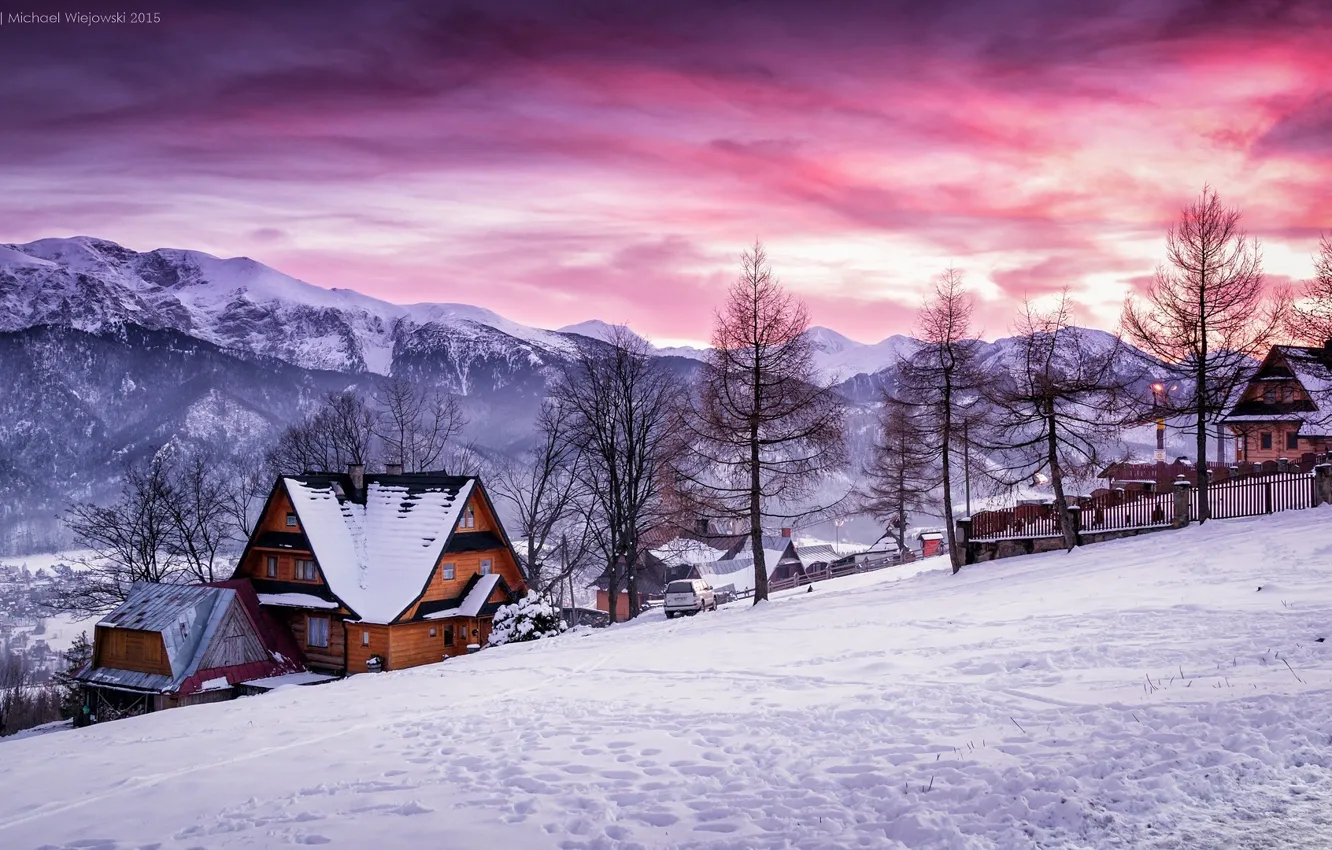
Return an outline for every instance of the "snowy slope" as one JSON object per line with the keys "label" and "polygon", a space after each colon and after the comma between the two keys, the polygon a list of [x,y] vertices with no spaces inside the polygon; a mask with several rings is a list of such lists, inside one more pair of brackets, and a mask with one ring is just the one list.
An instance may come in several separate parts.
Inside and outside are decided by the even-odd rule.
{"label": "snowy slope", "polygon": [[478,845],[500,848],[1062,848],[1280,848],[1332,846],[1325,805],[1332,794],[1332,649],[1316,640],[1332,632],[1332,508],[1205,525],[1060,553],[980,564],[952,577],[941,563],[920,562],[920,576],[888,570],[826,582],[756,609],[740,605],[669,623],[658,613],[632,624],[484,652],[436,665],[0,744],[0,846],[219,848],[321,843],[337,848]]}

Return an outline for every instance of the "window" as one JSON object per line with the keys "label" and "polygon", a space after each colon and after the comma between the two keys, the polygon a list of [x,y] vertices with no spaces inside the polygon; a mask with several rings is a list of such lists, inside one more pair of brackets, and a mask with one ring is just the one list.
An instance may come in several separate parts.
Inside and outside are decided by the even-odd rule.
{"label": "window", "polygon": [[443,636],[445,646],[453,646],[454,642],[454,631],[452,626],[447,626],[444,631]]}
{"label": "window", "polygon": [[489,575],[492,571],[492,561],[489,559],[483,559],[480,563],[480,575]]}
{"label": "window", "polygon": [[297,527],[298,524],[296,514],[292,512],[287,512],[285,523],[287,527]]}
{"label": "window", "polygon": [[311,581],[316,581],[316,574],[314,562],[312,560],[298,559],[295,562],[295,576],[296,580]]}
{"label": "window", "polygon": [[437,636],[437,631],[436,627],[431,626],[429,630],[429,636],[433,638]]}
{"label": "window", "polygon": [[1262,449],[1271,450],[1273,443],[1272,436],[1272,432],[1260,432],[1260,443]]}
{"label": "window", "polygon": [[180,634],[182,639],[188,639],[189,634],[188,623],[184,620],[180,620],[178,623]]}
{"label": "window", "polygon": [[443,580],[454,580],[456,571],[454,563],[445,563],[441,565],[441,574]]}
{"label": "window", "polygon": [[361,637],[361,646],[369,646],[370,642],[370,632],[363,630]]}
{"label": "window", "polygon": [[1263,399],[1266,404],[1270,404],[1274,403],[1276,398],[1275,391],[1271,386],[1264,389]]}
{"label": "window", "polygon": [[323,617],[307,616],[307,647],[327,648],[329,639],[329,618]]}
{"label": "window", "polygon": [[459,523],[459,527],[462,528],[470,529],[475,527],[475,515],[471,506],[468,506],[465,510],[463,515],[460,519]]}
{"label": "window", "polygon": [[1286,433],[1286,448],[1293,450],[1298,448],[1298,432],[1292,431]]}
{"label": "window", "polygon": [[278,560],[276,556],[267,556],[266,561],[266,576],[270,578],[276,578],[278,574],[277,570],[278,566]]}

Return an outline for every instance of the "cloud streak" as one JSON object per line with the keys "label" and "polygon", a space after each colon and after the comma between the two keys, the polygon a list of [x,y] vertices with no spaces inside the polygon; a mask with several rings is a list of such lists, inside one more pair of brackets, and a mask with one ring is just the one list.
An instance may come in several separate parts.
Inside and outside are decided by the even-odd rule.
{"label": "cloud streak", "polygon": [[452,300],[478,303],[524,321],[556,326],[600,315],[660,337],[702,339],[741,246],[765,238],[783,279],[811,303],[816,320],[869,340],[906,330],[926,282],[949,262],[964,269],[996,318],[1015,300],[1069,287],[1099,325],[1113,324],[1117,298],[1157,264],[1163,227],[1206,181],[1245,207],[1251,230],[1282,248],[1275,273],[1298,278],[1319,229],[1332,227],[1332,58],[1332,10],[1324,3],[1118,2],[1090,18],[1036,1],[853,4],[558,3],[207,4],[168,15],[157,30],[50,28],[34,33],[0,29],[0,113],[11,119],[0,139],[0,242],[88,231],[142,248],[175,245],[254,257],[322,285],[353,287],[397,301]]}

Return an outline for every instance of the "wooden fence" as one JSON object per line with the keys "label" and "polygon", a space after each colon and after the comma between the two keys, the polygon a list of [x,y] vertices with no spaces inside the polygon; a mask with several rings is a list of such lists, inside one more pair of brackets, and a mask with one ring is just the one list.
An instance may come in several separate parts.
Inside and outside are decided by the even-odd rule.
{"label": "wooden fence", "polygon": [[[1080,544],[1167,528],[1186,526],[1200,517],[1198,489],[1182,476],[1164,492],[1149,482],[1127,487],[1098,491],[1092,496],[1071,500],[1069,516]],[[1209,518],[1222,519],[1265,515],[1282,511],[1307,509],[1332,501],[1332,456],[1322,455],[1314,462],[1252,465],[1261,474],[1250,478],[1232,474],[1207,486]],[[1062,546],[1063,522],[1050,503],[1020,505],[1008,509],[982,512],[957,522],[966,563],[1048,550]]]}
{"label": "wooden fence", "polygon": [[[1248,480],[1239,480],[1208,486],[1208,499],[1210,518],[1221,519],[1263,515],[1286,510],[1305,509],[1314,506],[1316,499],[1314,473],[1277,474]],[[1190,487],[1189,499],[1190,521],[1200,517],[1198,489]]]}

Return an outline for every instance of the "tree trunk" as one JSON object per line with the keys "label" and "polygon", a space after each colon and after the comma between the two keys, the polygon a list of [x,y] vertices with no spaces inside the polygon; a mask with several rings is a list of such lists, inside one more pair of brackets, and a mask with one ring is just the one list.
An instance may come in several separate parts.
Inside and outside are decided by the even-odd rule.
{"label": "tree trunk", "polygon": [[760,495],[761,487],[757,425],[751,427],[751,436],[750,528],[751,546],[754,562],[755,584],[754,604],[769,598],[768,577],[763,550]]}
{"label": "tree trunk", "polygon": [[639,597],[636,580],[636,565],[637,555],[636,551],[627,551],[625,557],[625,570],[628,598],[629,618],[635,618],[641,611],[641,603]]}
{"label": "tree trunk", "polygon": [[1077,535],[1070,513],[1063,485],[1062,467],[1059,462],[1057,448],[1058,448],[1055,417],[1051,409],[1047,419],[1047,439],[1048,461],[1054,493],[1054,504],[1056,515],[1059,519],[1066,549],[1071,551],[1077,544]]}
{"label": "tree trunk", "polygon": [[1206,390],[1206,378],[1201,369],[1197,379],[1198,404],[1196,426],[1196,457],[1195,461],[1198,513],[1196,520],[1201,524],[1210,517],[1209,495],[1207,473],[1207,434],[1206,406],[1201,400]]}
{"label": "tree trunk", "polygon": [[619,597],[619,577],[617,567],[617,556],[612,554],[608,566],[607,573],[609,578],[608,591],[609,622],[613,623],[617,622],[617,605]]}
{"label": "tree trunk", "polygon": [[951,494],[950,445],[952,423],[951,378],[945,378],[946,383],[943,395],[943,419],[941,457],[945,530],[948,551],[953,574],[959,572],[962,565],[956,546],[956,541]]}

